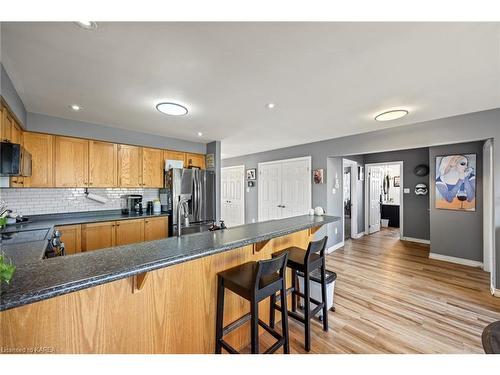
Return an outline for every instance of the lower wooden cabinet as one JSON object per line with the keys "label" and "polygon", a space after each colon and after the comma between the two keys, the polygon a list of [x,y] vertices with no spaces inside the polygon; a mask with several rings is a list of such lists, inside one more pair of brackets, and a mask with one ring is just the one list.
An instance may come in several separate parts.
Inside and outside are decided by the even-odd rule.
{"label": "lower wooden cabinet", "polygon": [[144,241],[150,241],[165,238],[168,236],[168,221],[167,217],[157,217],[155,218],[148,218],[144,219]]}
{"label": "lower wooden cabinet", "polygon": [[56,227],[55,229],[61,231],[61,240],[65,246],[65,251],[66,255],[72,255],[81,252],[81,225],[69,225],[65,226]]}
{"label": "lower wooden cabinet", "polygon": [[70,255],[82,252],[92,251],[111,247],[161,239],[168,237],[168,217],[163,216],[143,219],[133,219],[76,225],[60,226],[56,228],[61,232],[61,240],[65,243],[66,254]]}
{"label": "lower wooden cabinet", "polygon": [[115,233],[115,245],[117,246],[130,244],[142,242],[144,241],[144,219],[135,219],[131,220],[124,220],[116,222]]}

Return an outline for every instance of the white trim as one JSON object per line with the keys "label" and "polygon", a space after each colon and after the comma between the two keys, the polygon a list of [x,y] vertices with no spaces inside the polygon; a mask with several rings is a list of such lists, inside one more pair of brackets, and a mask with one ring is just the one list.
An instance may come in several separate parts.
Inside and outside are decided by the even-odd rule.
{"label": "white trim", "polygon": [[419,243],[426,244],[430,244],[430,240],[416,238],[410,237],[402,237],[401,240],[406,241]]}
{"label": "white trim", "polygon": [[394,165],[400,165],[400,203],[399,208],[400,224],[399,229],[400,235],[400,239],[403,239],[404,210],[404,161],[390,161],[392,162],[369,163],[365,165],[365,231],[369,234],[369,215],[370,211],[369,192],[369,167],[373,166]]}
{"label": "white trim", "polygon": [[354,239],[358,239],[362,237],[367,233],[365,232],[362,232],[355,234],[351,237]]}
{"label": "white trim", "polygon": [[[239,225],[242,225],[246,223],[246,214],[245,210],[246,206],[246,198],[245,194],[246,188],[246,170],[245,165],[238,165],[234,166],[230,166],[221,168],[221,178],[222,176],[222,171],[226,170],[235,169],[242,169],[242,185],[241,183],[242,189],[241,193],[242,199],[242,222],[243,223]],[[220,197],[221,211],[221,215],[222,213],[222,187],[221,185]]]}
{"label": "white trim", "polygon": [[[308,161],[309,187],[308,206],[312,209],[312,156],[306,156],[304,157],[300,157],[287,159],[277,160],[265,162],[261,162],[257,164],[257,173],[259,181],[260,179],[260,169],[262,165],[266,165],[296,161],[300,161],[303,160]],[[257,193],[258,195],[258,221],[261,221],[261,210],[262,212],[261,204],[261,189],[258,189]]]}
{"label": "white trim", "polygon": [[[350,183],[351,203],[351,238],[356,238],[357,229],[357,210],[358,204],[360,204],[357,200],[357,190],[358,168],[358,163],[355,161],[349,159],[343,158],[342,175],[342,193],[343,202],[345,201],[344,192],[343,179],[345,167],[351,167],[351,179]],[[343,211],[342,220],[342,241],[345,241],[345,217]]]}
{"label": "white trim", "polygon": [[496,297],[500,297],[500,289],[496,289],[492,286],[490,286],[490,291],[492,295],[492,296]]}
{"label": "white trim", "polygon": [[326,252],[328,254],[337,250],[341,248],[345,245],[344,241],[342,241],[328,248]]}
{"label": "white trim", "polygon": [[429,258],[432,259],[444,261],[459,264],[478,268],[482,268],[483,264],[482,262],[467,259],[449,256],[444,255],[435,253],[429,253]]}

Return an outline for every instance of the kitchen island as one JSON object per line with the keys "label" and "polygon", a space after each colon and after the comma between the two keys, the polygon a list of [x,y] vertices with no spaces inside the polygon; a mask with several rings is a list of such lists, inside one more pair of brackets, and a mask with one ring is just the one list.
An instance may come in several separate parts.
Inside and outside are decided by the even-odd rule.
{"label": "kitchen island", "polygon": [[[19,266],[10,284],[3,284],[0,293],[0,344],[3,352],[30,350],[41,346],[54,353],[213,353],[214,347],[216,291],[216,273],[249,261],[271,258],[272,253],[290,246],[306,248],[313,235],[323,225],[341,219],[333,216],[300,216],[291,218],[244,225],[214,232],[207,232],[117,247],[65,257],[41,260]],[[228,292],[224,319],[226,324],[249,311],[248,302]],[[249,343],[249,331],[243,327],[229,335],[228,341],[238,349]],[[263,320],[267,321],[268,301],[263,301],[261,310]]]}

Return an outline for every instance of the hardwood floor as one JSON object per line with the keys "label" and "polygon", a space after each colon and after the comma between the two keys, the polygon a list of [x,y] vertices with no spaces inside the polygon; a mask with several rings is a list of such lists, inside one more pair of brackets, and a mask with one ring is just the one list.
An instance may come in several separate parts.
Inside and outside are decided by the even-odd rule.
{"label": "hardwood floor", "polygon": [[[329,312],[330,332],[323,332],[319,320],[313,323],[312,353],[482,353],[481,334],[484,327],[496,320],[500,320],[500,299],[489,295],[489,274],[480,269],[434,260],[428,258],[429,249],[428,245],[399,241],[399,232],[388,229],[356,240],[347,241],[345,247],[336,251],[328,256],[328,269],[335,271],[338,276],[335,287],[335,312]],[[303,327],[290,318],[291,353],[303,353]],[[261,337],[261,349],[271,346],[274,338],[264,333]]]}

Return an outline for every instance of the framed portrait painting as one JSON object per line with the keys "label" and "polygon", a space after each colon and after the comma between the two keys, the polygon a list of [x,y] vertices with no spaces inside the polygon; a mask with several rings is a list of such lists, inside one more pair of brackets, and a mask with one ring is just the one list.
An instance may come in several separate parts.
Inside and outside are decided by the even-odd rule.
{"label": "framed portrait painting", "polygon": [[453,154],[455,155],[439,156],[436,157],[435,198],[435,207],[439,209],[466,211],[470,211],[474,212],[476,209],[476,154]]}

